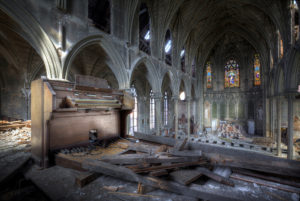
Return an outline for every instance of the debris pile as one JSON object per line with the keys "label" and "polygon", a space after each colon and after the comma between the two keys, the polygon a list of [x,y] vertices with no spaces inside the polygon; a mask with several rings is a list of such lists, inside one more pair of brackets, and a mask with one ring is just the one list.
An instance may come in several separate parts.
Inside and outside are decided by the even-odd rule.
{"label": "debris pile", "polygon": [[30,151],[31,143],[31,122],[29,121],[15,121],[11,122],[5,121],[0,121],[0,152],[4,153],[8,151]]}
{"label": "debris pile", "polygon": [[[280,184],[276,184],[258,179],[254,179],[251,177],[262,178],[262,175],[251,171],[246,171],[242,168],[234,168],[224,167],[231,162],[225,158],[220,159],[224,165],[223,167],[217,165],[215,159],[209,158],[198,149],[190,149],[187,138],[178,139],[148,135],[136,134],[134,138],[120,139],[113,143],[109,144],[106,148],[98,147],[91,151],[73,152],[67,152],[63,150],[55,156],[56,165],[64,167],[88,172],[76,177],[76,181],[77,187],[83,188],[87,185],[103,175],[116,178],[128,182],[137,184],[136,191],[127,191],[123,184],[121,189],[119,185],[104,185],[103,189],[122,200],[137,200],[146,198],[150,200],[163,200],[167,197],[165,193],[175,193],[184,200],[195,200],[199,199],[220,200],[246,200],[244,199],[258,200],[258,188],[274,188],[282,191],[280,196],[288,198],[293,193],[300,193],[298,188],[284,186]],[[243,161],[239,161],[241,167],[256,167]],[[151,194],[154,189],[166,192],[161,195]],[[278,182],[286,182],[290,185],[300,187],[300,184],[282,180]],[[262,200],[274,200],[272,197]],[[260,185],[250,186],[254,183],[258,183]],[[262,179],[271,180],[267,176]],[[237,162],[233,166],[237,167]],[[240,189],[244,189],[242,193]],[[152,189],[149,193],[149,188]]]}

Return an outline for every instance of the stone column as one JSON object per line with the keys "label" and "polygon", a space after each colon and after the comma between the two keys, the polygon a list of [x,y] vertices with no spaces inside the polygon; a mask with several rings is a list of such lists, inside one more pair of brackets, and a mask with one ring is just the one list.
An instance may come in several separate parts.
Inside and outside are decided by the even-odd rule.
{"label": "stone column", "polygon": [[221,110],[220,104],[222,103],[218,102],[217,103],[217,119],[220,120],[220,108]]}
{"label": "stone column", "polygon": [[154,97],[155,103],[155,123],[156,135],[160,135],[161,125],[161,115],[162,111],[161,109],[162,95],[159,93],[155,93],[153,99]]}
{"label": "stone column", "polygon": [[191,124],[190,126],[191,111],[191,98],[189,97],[186,98],[187,106],[187,134],[189,139],[190,135],[190,128]]}
{"label": "stone column", "polygon": [[281,97],[278,97],[277,100],[277,155],[280,156],[281,156]]}
{"label": "stone column", "polygon": [[270,116],[269,121],[270,121],[269,126],[270,136],[272,139],[274,135],[273,130],[273,99],[271,96],[269,99],[269,118]]}
{"label": "stone column", "polygon": [[293,159],[293,98],[290,94],[288,97],[288,156],[287,154],[288,159]]}
{"label": "stone column", "polygon": [[229,106],[230,102],[228,99],[226,102],[226,118],[224,119],[228,120],[229,118]]}
{"label": "stone column", "polygon": [[277,138],[276,132],[277,134],[276,127],[276,117],[275,115],[277,114],[276,109],[277,109],[276,104],[277,104],[276,102],[276,98],[274,97],[272,97],[272,125],[273,141],[275,142]]}
{"label": "stone column", "polygon": [[172,97],[174,104],[174,116],[175,126],[174,124],[175,130],[175,138],[177,138],[178,134],[178,96],[174,96]]}

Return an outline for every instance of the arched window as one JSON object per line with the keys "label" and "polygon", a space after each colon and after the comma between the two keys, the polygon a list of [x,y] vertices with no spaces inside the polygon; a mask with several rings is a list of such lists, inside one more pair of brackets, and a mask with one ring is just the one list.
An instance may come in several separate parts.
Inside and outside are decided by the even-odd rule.
{"label": "arched window", "polygon": [[164,49],[165,53],[165,62],[170,65],[172,65],[172,60],[171,56],[172,52],[172,43],[170,30],[169,29],[166,33],[165,38],[165,45]]}
{"label": "arched window", "polygon": [[89,0],[88,3],[88,18],[90,18],[96,27],[108,33],[110,33],[110,18],[111,14],[110,9],[110,1],[108,0]]}
{"label": "arched window", "polygon": [[138,116],[137,118],[138,114],[138,104],[136,91],[134,87],[134,86],[131,88],[132,92],[132,93],[134,97],[135,102],[135,106],[134,110],[130,113],[130,123],[129,134],[132,135],[137,131],[137,124]]}
{"label": "arched window", "polygon": [[150,19],[147,6],[145,3],[141,3],[139,14],[139,49],[147,53],[147,54],[151,54],[150,49],[150,41],[151,37],[150,32]]}
{"label": "arched window", "polygon": [[183,48],[180,53],[181,67],[182,72],[186,72],[185,67],[185,49]]}
{"label": "arched window", "polygon": [[225,88],[238,87],[239,87],[240,83],[239,70],[239,66],[236,61],[232,58],[226,63],[225,68],[225,75],[224,80],[225,80],[224,84]]}
{"label": "arched window", "polygon": [[206,87],[208,88],[212,88],[212,78],[211,63],[209,62],[207,62],[206,67]]}
{"label": "arched window", "polygon": [[256,54],[254,56],[254,86],[260,86],[261,82],[260,69],[260,63],[259,56],[260,55]]}
{"label": "arched window", "polygon": [[150,92],[150,129],[156,128],[155,127],[155,101],[153,97],[154,95],[152,89]]}
{"label": "arched window", "polygon": [[168,94],[169,93],[165,92],[164,97],[164,125],[168,125]]}
{"label": "arched window", "polygon": [[284,55],[284,49],[283,45],[283,41],[281,38],[280,43],[280,56],[279,54],[280,58],[281,59],[282,59]]}

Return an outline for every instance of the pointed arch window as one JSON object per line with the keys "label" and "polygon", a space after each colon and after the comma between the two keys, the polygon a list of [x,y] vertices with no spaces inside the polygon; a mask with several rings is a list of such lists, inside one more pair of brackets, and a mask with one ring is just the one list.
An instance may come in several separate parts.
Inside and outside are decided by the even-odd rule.
{"label": "pointed arch window", "polygon": [[151,54],[150,47],[151,32],[150,31],[150,18],[147,5],[145,3],[141,3],[139,14],[139,49],[146,53],[150,55]]}
{"label": "pointed arch window", "polygon": [[206,87],[208,88],[212,88],[212,78],[211,63],[209,62],[207,62],[206,67]]}
{"label": "pointed arch window", "polygon": [[154,129],[155,127],[155,101],[153,97],[154,95],[152,89],[150,92],[150,115],[149,119],[150,117],[150,123],[149,121],[150,125],[150,129]]}
{"label": "pointed arch window", "polygon": [[95,26],[96,27],[104,31],[105,32],[110,33],[111,29],[110,25],[111,19],[111,10],[110,1],[108,0],[89,0],[88,3],[88,16],[92,21]]}
{"label": "pointed arch window", "polygon": [[129,134],[132,135],[137,131],[138,114],[138,104],[136,90],[133,85],[133,87],[131,89],[132,93],[134,97],[135,102],[135,106],[134,110],[130,113],[130,123]]}
{"label": "pointed arch window", "polygon": [[236,61],[232,57],[226,64],[225,66],[224,85],[225,88],[239,87],[240,85],[239,68],[239,66]]}
{"label": "pointed arch window", "polygon": [[169,93],[165,92],[164,97],[164,125],[168,125],[168,94]]}
{"label": "pointed arch window", "polygon": [[172,65],[172,57],[171,59],[172,51],[172,45],[171,34],[170,30],[167,30],[165,37],[165,44],[164,48],[165,56],[165,61],[168,65]]}
{"label": "pointed arch window", "polygon": [[260,55],[256,54],[254,56],[254,86],[259,86],[261,85],[261,81],[260,68],[260,63],[259,56]]}
{"label": "pointed arch window", "polygon": [[186,72],[185,67],[185,49],[183,48],[180,53],[181,67],[182,72]]}

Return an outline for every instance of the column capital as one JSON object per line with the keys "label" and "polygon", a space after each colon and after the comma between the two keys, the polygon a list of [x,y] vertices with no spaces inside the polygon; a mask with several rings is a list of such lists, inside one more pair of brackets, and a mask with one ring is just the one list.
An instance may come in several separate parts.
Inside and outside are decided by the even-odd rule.
{"label": "column capital", "polygon": [[179,95],[174,95],[170,98],[173,100],[177,100],[178,102],[179,98]]}
{"label": "column capital", "polygon": [[152,98],[156,100],[158,99],[162,99],[163,97],[161,93],[159,92],[153,92]]}

